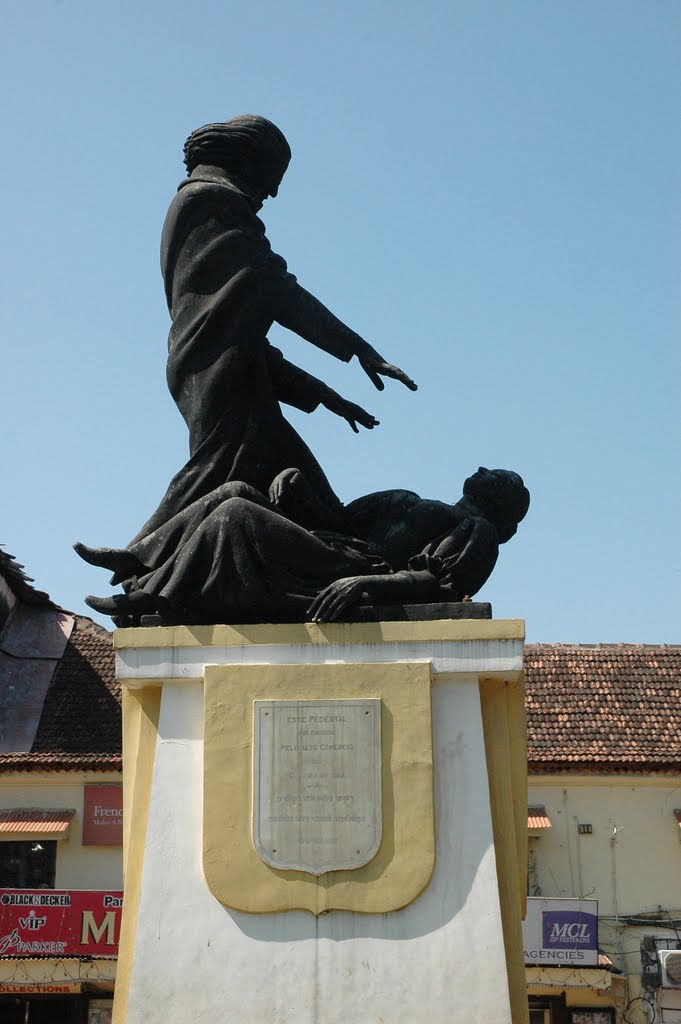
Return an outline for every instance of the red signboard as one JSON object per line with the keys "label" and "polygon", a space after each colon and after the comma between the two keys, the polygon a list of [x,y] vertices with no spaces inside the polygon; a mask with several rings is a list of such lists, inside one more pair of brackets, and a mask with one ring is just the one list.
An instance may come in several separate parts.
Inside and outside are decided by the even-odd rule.
{"label": "red signboard", "polygon": [[21,995],[34,994],[57,994],[80,993],[83,987],[81,983],[60,982],[44,983],[29,982],[25,984],[4,983],[0,983],[0,994],[17,994]]}
{"label": "red signboard", "polygon": [[97,845],[118,846],[122,845],[122,822],[123,818],[122,789],[121,784],[87,784],[84,788],[84,799],[82,841],[82,845]]}
{"label": "red signboard", "polygon": [[121,891],[97,890],[8,889],[0,887],[0,957],[20,957],[117,956],[123,896]]}

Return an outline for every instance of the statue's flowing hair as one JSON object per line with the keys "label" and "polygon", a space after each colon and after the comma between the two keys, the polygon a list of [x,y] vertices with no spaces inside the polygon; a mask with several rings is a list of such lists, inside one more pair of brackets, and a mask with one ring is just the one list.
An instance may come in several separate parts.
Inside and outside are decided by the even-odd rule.
{"label": "statue's flowing hair", "polygon": [[184,145],[184,161],[189,174],[200,164],[212,164],[237,173],[247,168],[267,194],[275,194],[291,158],[291,150],[283,133],[270,121],[258,115],[247,114],[235,117],[225,123],[213,123],[202,126],[190,134]]}

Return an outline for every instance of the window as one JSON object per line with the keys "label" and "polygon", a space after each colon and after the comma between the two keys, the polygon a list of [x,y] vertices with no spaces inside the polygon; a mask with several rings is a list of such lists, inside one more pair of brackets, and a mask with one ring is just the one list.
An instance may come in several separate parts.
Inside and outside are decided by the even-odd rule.
{"label": "window", "polygon": [[565,1010],[565,997],[564,994],[558,997],[547,997],[529,996],[529,1020],[530,1024],[565,1024],[566,1019]]}
{"label": "window", "polygon": [[57,841],[41,840],[30,841],[0,841],[0,886],[11,888],[53,888],[55,879],[56,855]]}

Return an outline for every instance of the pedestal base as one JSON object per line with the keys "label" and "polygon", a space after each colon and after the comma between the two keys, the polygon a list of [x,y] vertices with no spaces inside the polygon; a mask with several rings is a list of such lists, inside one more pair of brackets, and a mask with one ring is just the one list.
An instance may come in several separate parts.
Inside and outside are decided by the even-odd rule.
{"label": "pedestal base", "polygon": [[[221,627],[122,630],[117,632],[118,676],[125,685],[126,898],[114,1014],[116,1024],[162,1024],[207,1021],[307,1024],[449,1024],[453,1021],[517,1024],[527,1019],[520,921],[525,865],[525,763],[522,676],[522,622],[476,620],[333,625]],[[331,910],[318,916],[306,910],[248,913],[227,908],[210,892],[202,869],[204,762],[204,677],[206,665],[232,666],[235,679],[244,663],[263,666],[262,677],[276,678],[277,666],[310,666],[306,674],[331,680],[328,697],[353,698],[343,667],[354,664],[358,685],[383,700],[385,726],[399,728],[399,716],[390,710],[391,669],[430,665],[435,823],[435,869],[408,893],[410,856],[417,870],[424,851],[411,850],[408,825],[392,826],[399,817],[409,820],[410,779],[423,769],[421,752],[383,741],[384,771],[404,774],[383,806],[383,843],[375,859],[361,869],[341,873],[354,885],[356,910]],[[378,887],[394,894],[397,875],[408,905],[388,913],[375,912]],[[333,871],[316,879],[304,872],[289,872],[279,887],[341,885]],[[423,789],[410,814],[419,824],[412,845],[423,831]],[[234,839],[226,828],[224,872],[229,876]],[[219,794],[220,784],[211,776],[210,786]],[[249,833],[236,839],[250,845]],[[264,874],[275,870],[260,862]]]}

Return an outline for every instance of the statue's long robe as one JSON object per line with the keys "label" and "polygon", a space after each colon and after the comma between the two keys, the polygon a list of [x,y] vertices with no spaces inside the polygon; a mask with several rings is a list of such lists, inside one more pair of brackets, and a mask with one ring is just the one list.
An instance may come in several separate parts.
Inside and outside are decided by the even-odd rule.
{"label": "statue's long robe", "polygon": [[265,231],[247,196],[219,168],[200,168],[182,184],[168,211],[161,242],[161,265],[172,324],[169,336],[167,375],[168,386],[189,428],[190,458],[171,483],[159,507],[130,544],[139,541],[194,502],[228,481],[244,481],[265,494],[274,477],[285,468],[300,468],[320,500],[335,509],[340,503],[311,451],[281,414],[280,401],[310,412],[317,407],[326,389],[322,383],[290,363],[267,340],[267,332],[275,320],[339,359],[349,361],[363,341],[299,285],[282,258],[272,252]]}

